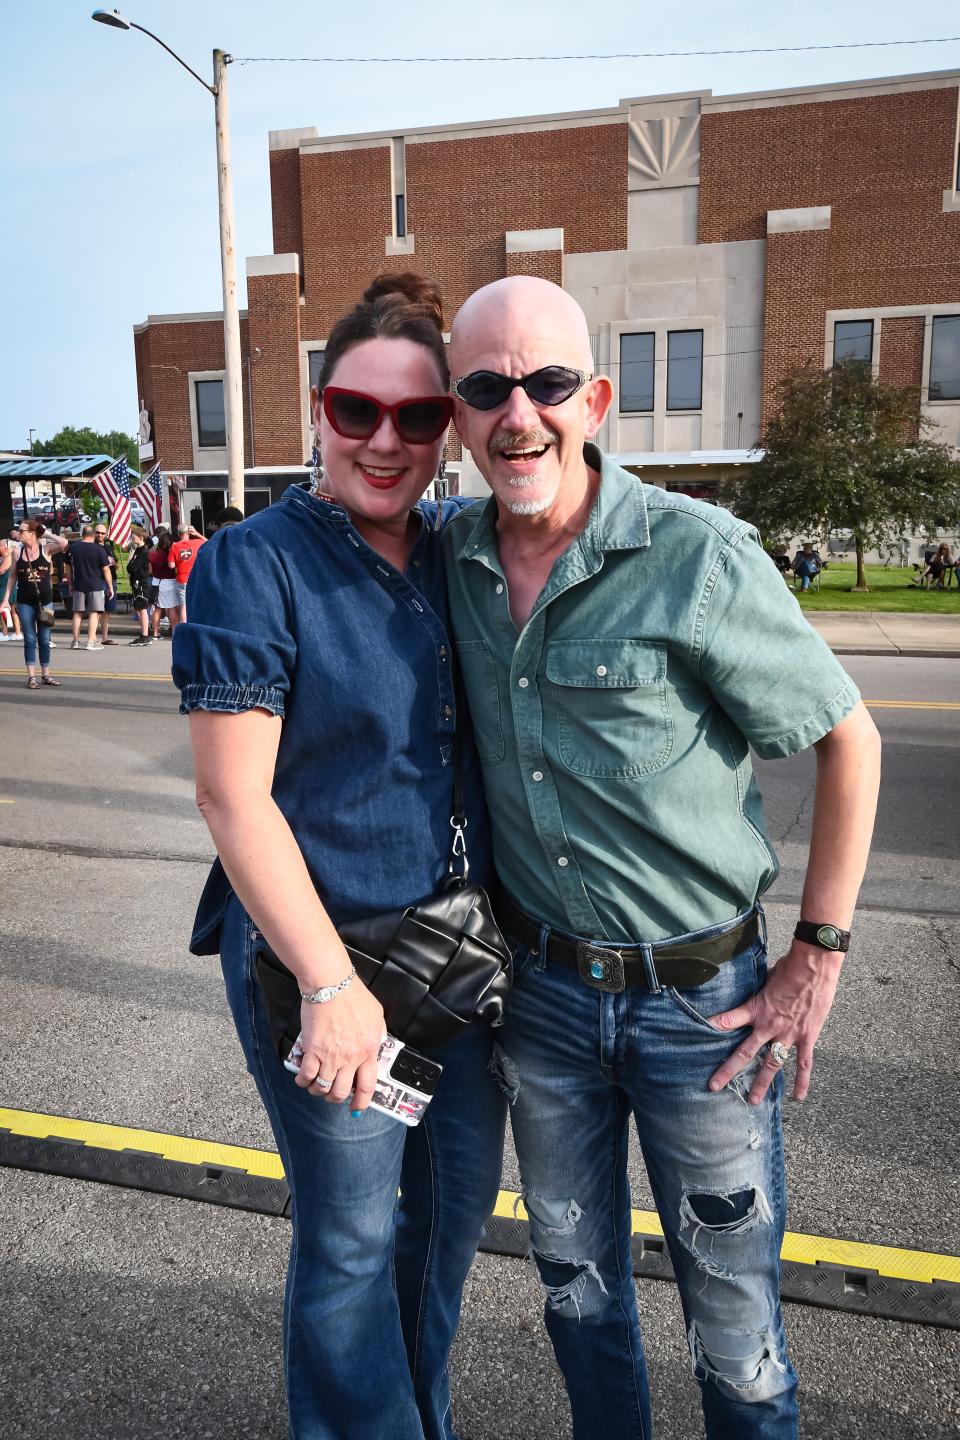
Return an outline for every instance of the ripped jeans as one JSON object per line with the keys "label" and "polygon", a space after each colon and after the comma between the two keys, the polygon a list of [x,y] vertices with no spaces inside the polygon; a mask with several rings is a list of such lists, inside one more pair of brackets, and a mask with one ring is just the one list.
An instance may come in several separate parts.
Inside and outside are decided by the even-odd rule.
{"label": "ripped jeans", "polygon": [[[741,1076],[718,1095],[707,1091],[709,1077],[747,1032],[714,1032],[705,1019],[743,1002],[763,984],[767,969],[762,939],[697,989],[633,987],[614,995],[589,988],[576,974],[522,948],[517,952],[515,986],[499,1055],[518,1155],[534,1257],[546,1291],[545,1322],[567,1386],[576,1440],[649,1440],[653,1432],[631,1259],[631,1202],[627,1170],[628,1126],[633,1115],[682,1299],[693,1372],[700,1384],[707,1440],[789,1440],[797,1434],[796,1376],[786,1351],[779,1297],[779,1256],[785,1221],[780,1076],[757,1108],[745,1103],[750,1078]],[[702,936],[731,928],[717,925]]]}

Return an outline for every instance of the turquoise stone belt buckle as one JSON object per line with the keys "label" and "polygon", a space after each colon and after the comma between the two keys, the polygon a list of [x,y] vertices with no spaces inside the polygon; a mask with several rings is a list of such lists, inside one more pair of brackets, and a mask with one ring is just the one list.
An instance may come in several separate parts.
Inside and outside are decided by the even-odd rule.
{"label": "turquoise stone belt buckle", "polygon": [[608,993],[621,993],[626,989],[623,957],[618,951],[596,946],[586,942],[577,942],[577,965],[579,975],[582,981],[592,988]]}

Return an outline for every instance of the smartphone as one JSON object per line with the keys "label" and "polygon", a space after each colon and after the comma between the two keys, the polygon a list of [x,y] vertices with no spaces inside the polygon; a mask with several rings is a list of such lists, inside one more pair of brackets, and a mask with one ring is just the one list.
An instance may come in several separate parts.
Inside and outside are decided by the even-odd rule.
{"label": "smartphone", "polygon": [[[437,1062],[422,1055],[394,1037],[386,1034],[381,1043],[378,1059],[377,1081],[369,1106],[409,1126],[415,1126],[421,1121],[433,1096],[443,1067]],[[293,1075],[299,1072],[303,1054],[302,1035],[298,1036],[283,1064]]]}

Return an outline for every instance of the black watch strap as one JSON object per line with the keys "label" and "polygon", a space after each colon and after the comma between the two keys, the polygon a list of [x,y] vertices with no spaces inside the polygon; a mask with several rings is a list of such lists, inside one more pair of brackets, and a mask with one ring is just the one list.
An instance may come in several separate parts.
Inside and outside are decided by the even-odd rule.
{"label": "black watch strap", "polygon": [[796,926],[794,933],[795,938],[829,951],[840,952],[847,952],[850,944],[850,931],[841,929],[835,925],[809,922],[801,920]]}

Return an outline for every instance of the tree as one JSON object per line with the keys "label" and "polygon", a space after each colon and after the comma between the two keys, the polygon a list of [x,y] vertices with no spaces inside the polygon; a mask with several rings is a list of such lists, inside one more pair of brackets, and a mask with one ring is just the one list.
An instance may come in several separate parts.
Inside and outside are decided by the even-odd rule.
{"label": "tree", "polygon": [[50,440],[34,442],[32,453],[36,456],[87,455],[108,454],[113,460],[125,455],[131,468],[138,468],[138,443],[134,437],[119,431],[104,433],[97,432],[88,427],[78,428],[68,426],[61,429]]}
{"label": "tree", "polygon": [[768,423],[758,446],[765,451],[760,461],[722,487],[721,501],[765,535],[826,535],[837,529],[852,534],[857,560],[856,590],[867,590],[863,557],[867,550],[895,542],[905,530],[931,532],[960,523],[960,465],[950,446],[931,438],[938,426],[920,414],[920,391],[915,387],[898,387],[879,382],[864,362],[845,361],[825,371],[806,366],[784,381],[781,407]]}

